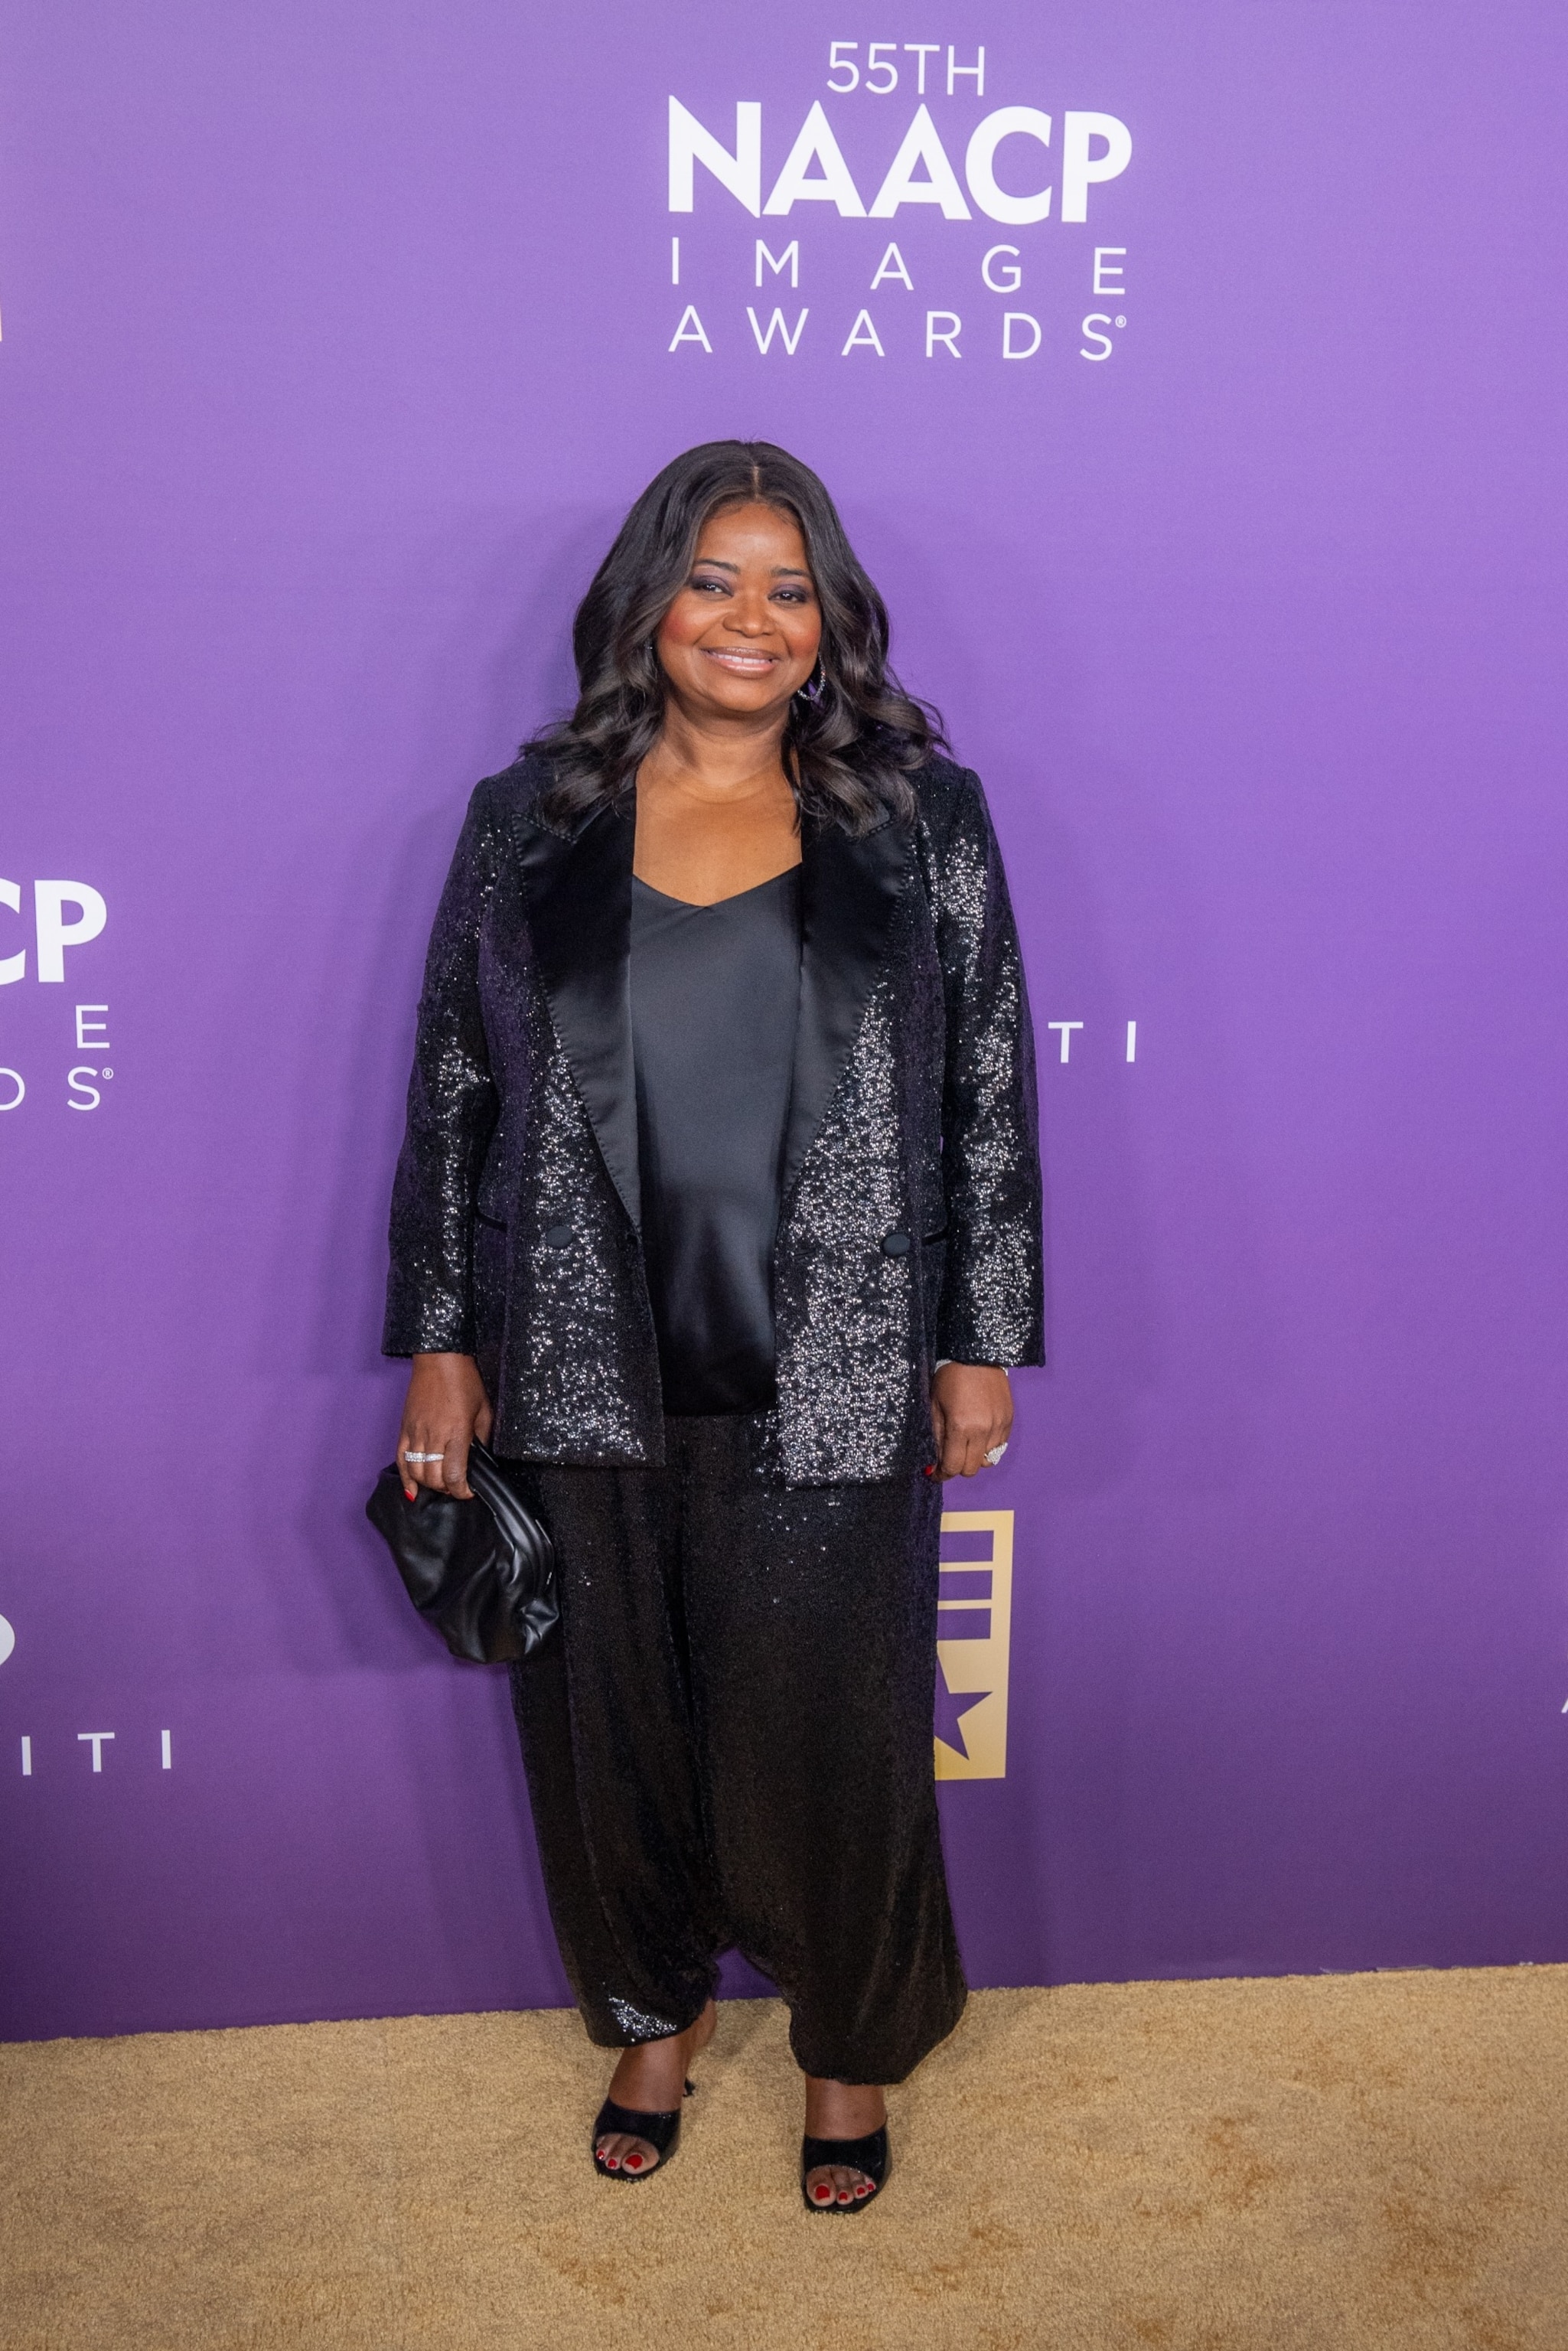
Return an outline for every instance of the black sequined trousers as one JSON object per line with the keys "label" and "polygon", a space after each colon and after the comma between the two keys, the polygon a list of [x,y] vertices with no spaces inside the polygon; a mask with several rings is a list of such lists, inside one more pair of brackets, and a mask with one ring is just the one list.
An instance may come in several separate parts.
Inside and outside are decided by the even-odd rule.
{"label": "black sequined trousers", "polygon": [[807,2073],[864,2085],[898,2082],[955,2026],[967,1998],[941,1857],[932,1744],[940,1487],[917,1472],[874,1483],[787,1488],[767,1475],[760,1419],[672,1418],[664,1468],[534,1466],[531,1475],[557,1549],[561,1636],[513,1671],[515,1698],[543,1869],[560,1953],[591,2039],[619,2047],[685,2030],[716,1989],[717,1955],[734,1946],[772,1980],[789,2006],[794,2056]]}

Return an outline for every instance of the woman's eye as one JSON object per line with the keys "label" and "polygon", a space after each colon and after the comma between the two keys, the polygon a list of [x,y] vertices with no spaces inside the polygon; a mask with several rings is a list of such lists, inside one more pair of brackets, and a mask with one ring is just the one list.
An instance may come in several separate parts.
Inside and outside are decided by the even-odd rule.
{"label": "woman's eye", "polygon": [[693,580],[690,584],[695,592],[700,592],[710,590],[718,593],[727,592],[727,583],[712,577]]}

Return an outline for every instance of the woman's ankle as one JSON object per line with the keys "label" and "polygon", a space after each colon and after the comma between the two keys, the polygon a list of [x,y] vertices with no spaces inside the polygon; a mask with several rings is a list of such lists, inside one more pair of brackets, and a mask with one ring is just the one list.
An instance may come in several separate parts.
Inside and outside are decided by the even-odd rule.
{"label": "woman's ankle", "polygon": [[850,2139],[863,2137],[883,2126],[886,2118],[885,2096],[880,2085],[852,2085],[829,2077],[806,2076],[807,2135],[819,2137]]}

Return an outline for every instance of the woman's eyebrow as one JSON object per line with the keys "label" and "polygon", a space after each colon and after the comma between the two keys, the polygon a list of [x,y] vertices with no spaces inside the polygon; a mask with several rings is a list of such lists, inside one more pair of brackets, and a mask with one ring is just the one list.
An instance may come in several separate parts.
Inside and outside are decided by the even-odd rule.
{"label": "woman's eyebrow", "polygon": [[[738,576],[741,567],[737,564],[710,557],[695,559],[694,569],[700,567],[721,569]],[[810,571],[800,567],[775,566],[770,576],[777,578],[791,578],[810,580]]]}

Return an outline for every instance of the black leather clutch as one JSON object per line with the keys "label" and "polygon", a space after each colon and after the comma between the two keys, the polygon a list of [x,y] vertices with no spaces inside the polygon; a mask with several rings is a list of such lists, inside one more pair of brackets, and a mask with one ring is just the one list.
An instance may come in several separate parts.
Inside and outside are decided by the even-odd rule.
{"label": "black leather clutch", "polygon": [[387,1542],[410,1597],[419,1613],[441,1632],[455,1657],[476,1663],[507,1662],[533,1655],[559,1622],[551,1538],[486,1447],[476,1440],[469,1448],[467,1478],[475,1499],[462,1500],[421,1486],[410,1503],[395,1463],[382,1470],[366,1507],[367,1516]]}

